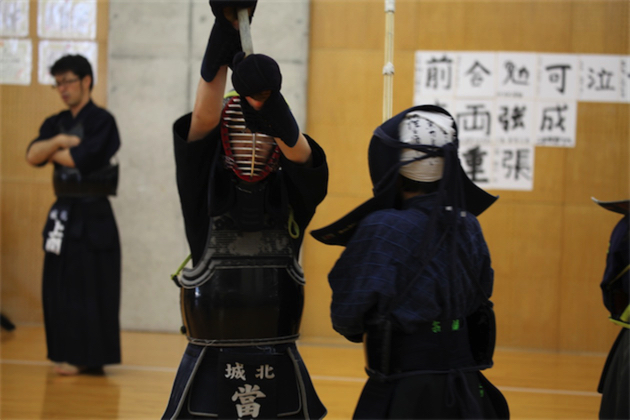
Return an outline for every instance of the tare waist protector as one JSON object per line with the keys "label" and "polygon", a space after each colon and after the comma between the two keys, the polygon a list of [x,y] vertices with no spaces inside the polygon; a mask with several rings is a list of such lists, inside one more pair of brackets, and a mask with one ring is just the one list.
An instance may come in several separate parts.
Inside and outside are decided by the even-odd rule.
{"label": "tare waist protector", "polygon": [[214,231],[201,261],[193,269],[184,270],[181,280],[181,307],[184,324],[189,341],[194,344],[210,346],[246,346],[275,344],[294,341],[298,338],[304,300],[304,279],[302,270],[293,256],[286,231],[266,230],[255,232],[242,232],[230,230]]}

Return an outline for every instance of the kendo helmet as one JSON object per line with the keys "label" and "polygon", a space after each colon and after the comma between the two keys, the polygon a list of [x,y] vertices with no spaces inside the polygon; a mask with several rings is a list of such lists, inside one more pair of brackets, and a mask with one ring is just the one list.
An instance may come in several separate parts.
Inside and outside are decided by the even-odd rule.
{"label": "kendo helmet", "polygon": [[446,158],[455,156],[459,145],[457,133],[457,126],[452,116],[443,108],[432,105],[422,105],[410,108],[391,118],[375,129],[368,149],[368,165],[375,195],[386,189],[392,190],[398,173],[415,181],[432,182],[444,178],[444,170],[457,171],[457,168],[445,167]]}
{"label": "kendo helmet", "polygon": [[226,96],[222,113],[221,124],[221,135],[224,152],[224,164],[225,168],[232,170],[239,179],[251,183],[259,182],[278,169],[280,156],[280,150],[273,136],[251,131],[246,125],[241,104],[241,97],[235,92],[230,92]]}
{"label": "kendo helmet", "polygon": [[495,202],[498,197],[491,195],[473,183],[468,177],[461,166],[458,156],[458,145],[457,126],[452,116],[443,108],[433,105],[420,105],[409,108],[384,122],[374,130],[368,151],[368,163],[374,196],[332,224],[310,232],[314,238],[325,244],[345,246],[361,220],[370,213],[395,206],[398,192],[398,180],[400,175],[421,182],[435,182],[439,180],[444,206],[456,207],[477,216]]}

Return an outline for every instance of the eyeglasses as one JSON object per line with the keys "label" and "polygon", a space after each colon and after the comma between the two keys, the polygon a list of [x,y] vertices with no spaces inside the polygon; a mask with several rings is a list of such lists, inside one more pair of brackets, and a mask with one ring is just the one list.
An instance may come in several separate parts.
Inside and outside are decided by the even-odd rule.
{"label": "eyeglasses", "polygon": [[82,79],[76,78],[75,79],[71,79],[63,80],[59,82],[55,82],[52,87],[53,89],[57,89],[61,87],[64,87],[72,83],[74,83],[79,81]]}

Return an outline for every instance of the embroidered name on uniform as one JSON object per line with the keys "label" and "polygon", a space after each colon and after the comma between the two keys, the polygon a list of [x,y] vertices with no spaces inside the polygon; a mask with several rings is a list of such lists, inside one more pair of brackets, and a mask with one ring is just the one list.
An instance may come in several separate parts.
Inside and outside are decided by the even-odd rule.
{"label": "embroidered name on uniform", "polygon": [[50,213],[49,218],[54,221],[54,228],[48,232],[48,238],[46,239],[45,248],[46,252],[53,253],[60,256],[62,243],[63,242],[65,226],[63,222],[67,222],[67,212],[63,209],[60,213],[54,208]]}
{"label": "embroidered name on uniform", "polygon": [[[265,398],[269,395],[261,388],[262,383],[258,384],[254,383],[243,383],[240,385],[236,386],[236,391],[231,395],[231,399],[235,404],[236,413],[239,419],[246,417],[257,418],[261,413],[261,408],[260,399]],[[246,364],[236,362],[234,365],[228,363],[225,366],[225,372],[223,376],[227,379],[233,380],[253,382],[247,380]],[[254,377],[259,380],[272,380],[275,378],[274,367],[266,364],[256,366],[248,365],[251,369],[255,368]]]}
{"label": "embroidered name on uniform", "polygon": [[239,419],[249,415],[253,418],[257,418],[260,412],[260,404],[254,401],[258,398],[265,398],[266,396],[260,389],[258,385],[245,384],[243,387],[238,387],[238,392],[235,392],[232,397],[232,401],[239,400],[240,404],[236,404],[237,411]]}

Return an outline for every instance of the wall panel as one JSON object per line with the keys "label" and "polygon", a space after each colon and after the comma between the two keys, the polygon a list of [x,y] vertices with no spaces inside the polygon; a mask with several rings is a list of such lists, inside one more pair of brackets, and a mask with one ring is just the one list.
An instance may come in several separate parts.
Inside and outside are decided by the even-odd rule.
{"label": "wall panel", "polygon": [[630,106],[622,104],[596,103],[581,103],[578,107],[578,143],[575,148],[567,150],[565,175],[565,181],[567,186],[564,190],[564,200],[568,203],[590,205],[590,197],[594,196],[600,199],[605,200],[628,196],[628,179],[630,175],[628,168],[628,156],[630,156],[630,127],[629,122]]}
{"label": "wall panel", "polygon": [[[338,335],[333,331],[330,319],[330,306],[332,293],[328,284],[327,276],[336,261],[345,248],[337,246],[327,246],[306,235],[304,241],[302,262],[306,278],[305,294],[306,298],[304,314],[302,321],[302,335],[309,337],[323,337],[337,339]],[[365,200],[361,197],[356,197],[348,193],[330,193],[319,207],[311,223],[309,228],[322,226],[329,222],[325,218],[333,214],[345,214],[359,205]]]}
{"label": "wall panel", "polygon": [[557,323],[549,321],[557,318],[559,311],[557,303],[559,298],[558,279],[562,257],[561,247],[563,227],[561,222],[562,208],[560,204],[546,203],[518,203],[500,199],[494,206],[479,218],[490,249],[493,266],[495,270],[495,290],[492,298],[496,307],[500,344],[507,347],[524,348],[555,348],[557,341]]}

